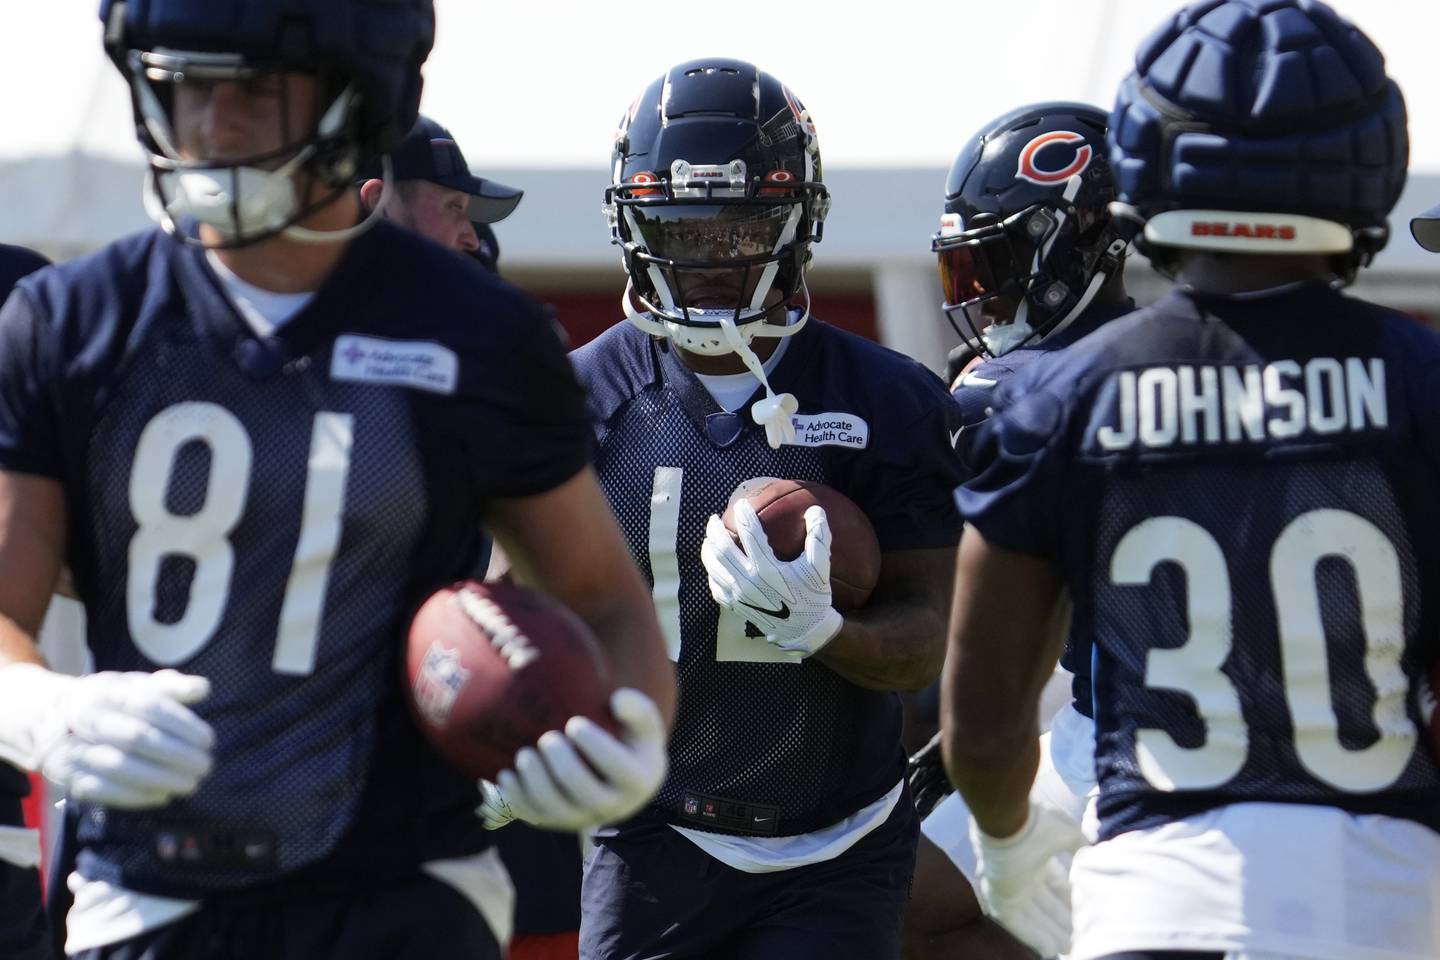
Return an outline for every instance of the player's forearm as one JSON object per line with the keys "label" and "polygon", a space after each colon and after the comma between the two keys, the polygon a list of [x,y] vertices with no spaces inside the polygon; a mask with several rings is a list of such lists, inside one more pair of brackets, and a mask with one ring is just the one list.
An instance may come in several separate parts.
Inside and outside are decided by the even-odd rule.
{"label": "player's forearm", "polygon": [[46,667],[44,659],[33,636],[18,626],[13,620],[0,614],[0,668],[13,663],[29,663]]}
{"label": "player's forearm", "polygon": [[61,571],[66,535],[66,519],[63,496],[59,484],[53,479],[34,475],[0,472],[0,663],[29,663],[45,665],[36,643],[36,638]]}
{"label": "player's forearm", "polygon": [[994,728],[958,726],[947,723],[942,741],[947,773],[963,797],[980,829],[991,836],[999,838],[1011,836],[1022,828],[1028,815],[1029,795],[1039,764],[1038,728],[1028,728],[1022,737],[995,734]]}
{"label": "player's forearm", "polygon": [[641,587],[639,591],[621,589],[607,609],[591,617],[590,624],[606,651],[613,678],[618,686],[632,687],[645,693],[654,700],[668,726],[673,723],[677,693],[674,667],[666,655],[664,640],[654,616],[653,603]]}
{"label": "player's forearm", "polygon": [[816,654],[818,660],[853,683],[866,688],[880,690],[913,691],[925,688],[938,677],[943,662],[945,621],[943,612],[909,600],[873,603],[862,610],[846,616],[840,632]]}
{"label": "player's forearm", "polygon": [[815,655],[818,659],[853,683],[875,690],[919,691],[934,682],[943,664],[955,555],[952,549],[918,549],[886,552],[883,556],[879,581],[869,601],[862,609],[845,614],[841,631]]}
{"label": "player's forearm", "polygon": [[991,656],[1000,656],[1003,645],[998,642],[985,647],[952,645],[945,665],[941,689],[942,752],[948,777],[960,792],[982,831],[997,839],[1012,835],[1022,827],[1028,813],[1028,797],[1039,763],[1037,705],[1039,687],[1020,682],[1017,675],[998,669]]}

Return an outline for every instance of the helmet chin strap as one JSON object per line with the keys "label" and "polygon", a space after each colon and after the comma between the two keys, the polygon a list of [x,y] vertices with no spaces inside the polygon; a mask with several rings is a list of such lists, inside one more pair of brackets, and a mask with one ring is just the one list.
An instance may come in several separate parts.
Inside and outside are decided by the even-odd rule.
{"label": "helmet chin strap", "polygon": [[[313,230],[290,221],[302,212],[293,177],[317,154],[316,144],[310,142],[274,171],[252,166],[184,167],[157,173],[152,164],[145,194],[145,211],[169,233],[175,234],[177,220],[191,218],[218,231],[225,242],[257,242],[277,234],[304,243],[332,243],[348,240],[368,230],[382,216],[394,177],[389,156],[382,157],[382,178],[386,187],[376,208],[358,223],[338,230]],[[168,136],[161,108],[149,88],[141,85],[147,124],[158,145],[172,161],[180,159]],[[358,95],[349,87],[338,96],[316,125],[320,136],[332,136],[344,123]]]}
{"label": "helmet chin strap", "polygon": [[251,232],[279,232],[298,207],[292,177],[313,153],[313,148],[307,146],[279,168],[271,171],[249,166],[194,168],[158,173],[158,181],[169,188],[169,199],[163,203],[163,215],[172,224],[181,219],[192,218],[215,229],[228,241],[238,239]]}
{"label": "helmet chin strap", "polygon": [[[1029,294],[1021,300],[1014,322],[998,327],[992,325],[983,336],[986,344],[997,357],[1017,347],[1030,338],[1035,332],[1028,321]],[[1048,338],[1057,334],[1068,326],[1085,311],[1098,293],[1111,271],[1102,268],[1095,272],[1085,290],[1074,306],[1056,323],[1047,330],[1044,336]],[[1123,269],[1123,261],[1118,261],[1129,244],[1126,240],[1117,238],[1105,249],[1104,256],[1118,262],[1114,269]],[[1033,267],[1038,273],[1043,255],[1047,256],[1059,232],[1059,225],[1064,222],[1065,214],[1063,210],[1058,215],[1057,226],[1041,252],[1037,252]],[[1081,182],[1077,175],[1069,180],[1064,196],[1067,201],[1073,201]]]}
{"label": "helmet chin strap", "polygon": [[[307,157],[303,151],[279,170],[268,171],[247,167],[178,171],[159,174],[160,181],[172,184],[173,191],[168,204],[159,199],[153,186],[145,191],[145,210],[170,233],[175,233],[177,221],[188,217],[217,230],[226,241],[241,239],[252,227],[261,232],[256,241],[278,234],[299,242],[315,244],[342,242],[363,234],[382,218],[394,185],[390,156],[382,157],[382,179],[385,186],[378,203],[361,221],[349,227],[333,230],[317,230],[292,223],[274,232],[273,225],[284,221],[294,214],[297,206],[293,184],[287,175]],[[234,215],[238,207],[218,176],[222,170],[244,198],[239,205],[239,223]]]}
{"label": "helmet chin strap", "polygon": [[[743,332],[735,322],[732,311],[711,311],[722,335],[724,349],[702,351],[707,355],[735,354],[763,387],[766,396],[751,406],[751,415],[754,421],[765,428],[768,445],[775,449],[787,443],[793,443],[796,433],[792,417],[798,409],[798,400],[791,393],[775,394],[762,363],[748,342],[753,336],[787,337],[797,333],[807,321],[811,312],[811,299],[807,284],[802,277],[802,290],[804,294],[804,311],[796,322],[784,325],[761,322],[744,324]],[[627,320],[650,335],[667,338],[681,348],[691,352],[702,353],[687,346],[683,325],[659,321],[653,314],[637,312],[632,301],[633,283],[628,281],[620,304]]]}
{"label": "helmet chin strap", "polygon": [[[691,318],[715,323],[716,327],[688,325],[675,319],[635,291],[633,280],[628,279],[620,301],[625,319],[649,335],[666,338],[688,352],[706,356],[722,356],[735,352],[718,330],[723,319],[731,320],[747,343],[757,337],[779,338],[793,336],[803,328],[811,315],[811,297],[807,283],[802,276],[803,311],[795,322],[784,324],[771,323],[761,318],[735,321],[733,310],[690,308],[684,312]],[[637,301],[645,312],[636,309]]]}
{"label": "helmet chin strap", "polygon": [[1014,349],[1032,337],[1035,332],[1028,320],[1028,298],[1022,298],[1017,308],[1015,317],[1011,322],[1002,324],[992,323],[980,336],[991,354],[998,357]]}
{"label": "helmet chin strap", "polygon": [[751,415],[755,422],[765,428],[768,443],[774,450],[795,440],[796,432],[792,417],[798,409],[798,400],[790,393],[776,394],[770,384],[761,362],[737,327],[731,317],[722,317],[718,322],[727,343],[765,390],[766,396],[751,406]]}
{"label": "helmet chin strap", "polygon": [[287,238],[306,243],[329,243],[345,241],[358,236],[372,228],[383,216],[390,198],[394,191],[393,169],[391,157],[387,154],[381,157],[382,175],[382,189],[380,197],[374,208],[359,222],[349,227],[336,230],[316,230],[295,224],[291,224],[282,231]]}

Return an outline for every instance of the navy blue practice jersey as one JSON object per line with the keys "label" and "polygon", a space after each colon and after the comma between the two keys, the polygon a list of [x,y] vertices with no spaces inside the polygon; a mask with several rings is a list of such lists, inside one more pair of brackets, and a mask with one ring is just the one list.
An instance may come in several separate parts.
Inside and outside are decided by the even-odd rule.
{"label": "navy blue practice jersey", "polygon": [[1174,293],[1027,369],[1014,401],[980,430],[986,468],[957,494],[965,515],[993,544],[1058,560],[1074,600],[1074,632],[1094,636],[1096,747],[1103,838],[1237,801],[1298,802],[1410,818],[1440,830],[1440,774],[1419,730],[1418,684],[1437,651],[1437,562],[1440,558],[1440,339],[1406,316],[1350,298],[1315,282],[1263,297],[1221,298]]}
{"label": "navy blue practice jersey", "polygon": [[638,563],[651,581],[660,621],[679,669],[679,708],[670,743],[670,773],[648,815],[717,832],[794,835],[834,823],[881,796],[901,779],[905,759],[899,743],[900,707],[896,694],[861,689],[815,660],[795,661],[713,601],[699,553],[708,516],[722,512],[735,488],[746,479],[768,476],[825,482],[855,500],[874,524],[883,551],[953,547],[961,528],[951,492],[958,479],[951,443],[956,411],[939,378],[907,358],[812,319],[791,341],[770,379],[776,391],[793,393],[799,401],[796,444],[772,450],[745,406],[736,414],[723,411],[665,341],[654,340],[629,324],[620,324],[571,356],[590,394],[598,423],[597,473]]}
{"label": "navy blue practice jersey", "polygon": [[473,572],[488,500],[550,490],[585,466],[592,434],[582,395],[544,311],[498,279],[407,231],[382,223],[355,241],[309,305],[267,339],[258,339],[227,301],[199,250],[152,230],[22,282],[0,316],[0,469],[54,477],[63,485],[70,522],[69,562],[89,615],[88,640],[99,670],[175,668],[211,678],[212,694],[194,708],[216,731],[215,767],[196,792],[157,811],[84,810],[79,829],[82,873],[141,891],[186,897],[255,883],[314,864],[317,871],[356,856],[365,866],[479,850],[473,782],[446,767],[420,739],[404,712],[399,655],[408,614],[431,587]]}
{"label": "navy blue practice jersey", "polygon": [[24,277],[48,265],[50,261],[42,255],[27,248],[8,244],[0,244],[0,304],[2,304],[15,284]]}
{"label": "navy blue practice jersey", "polygon": [[[23,277],[49,264],[45,257],[26,248],[0,243],[0,305],[4,302],[14,285]],[[21,825],[17,805],[13,809],[6,802],[6,798],[12,796],[25,797],[29,792],[29,782],[24,773],[9,763],[0,761],[0,805],[6,805],[4,813],[0,813],[0,825]]]}
{"label": "navy blue practice jersey", "polygon": [[[1134,310],[1133,300],[1122,305],[1093,307],[1071,322],[1065,329],[1034,344],[1011,351],[998,357],[987,358],[963,371],[951,386],[952,395],[960,407],[961,431],[954,444],[966,477],[973,475],[978,468],[974,443],[978,426],[993,415],[996,409],[1011,401],[1011,390],[1018,373],[1031,362],[1049,352],[1066,347],[1094,331],[1106,322]],[[1073,674],[1072,691],[1076,708],[1087,717],[1092,715],[1092,696],[1090,672],[1091,638],[1072,634],[1067,640],[1061,663]]]}

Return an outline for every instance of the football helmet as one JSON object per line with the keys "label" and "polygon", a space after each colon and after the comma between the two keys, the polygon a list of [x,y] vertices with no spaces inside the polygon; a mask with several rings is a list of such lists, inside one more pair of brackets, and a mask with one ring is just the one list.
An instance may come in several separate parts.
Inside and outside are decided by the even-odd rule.
{"label": "football helmet", "polygon": [[1126,242],[1113,227],[1107,206],[1117,197],[1105,147],[1106,115],[1097,108],[1077,103],[1051,102],[1017,108],[983,127],[959,152],[947,179],[944,211],[931,245],[937,256],[947,319],[969,348],[994,357],[1061,330],[1086,309],[1107,279],[1122,268]]}
{"label": "football helmet", "polygon": [[[774,396],[750,344],[754,337],[787,337],[799,331],[809,317],[809,294],[804,281],[813,243],[820,241],[829,204],[814,123],[799,99],[776,78],[749,63],[719,58],[696,60],[672,68],[646,88],[621,118],[612,153],[612,182],[604,199],[613,242],[621,247],[628,280],[621,304],[627,318],[646,332],[668,338],[685,351],[705,355],[737,354],[767,389],[766,409],[751,411],[782,432],[795,401]],[[800,317],[791,323],[771,322],[798,294],[802,299]]]}
{"label": "football helmet", "polygon": [[[433,43],[434,18],[431,0],[392,0],[384,4],[355,0],[101,0],[100,17],[105,26],[105,49],[130,86],[138,136],[150,160],[146,210],[170,232],[192,241],[175,228],[176,221],[187,217],[216,228],[225,247],[242,246],[279,234],[302,241],[329,242],[352,236],[373,220],[345,230],[317,231],[298,226],[299,221],[347,191],[362,163],[389,150],[416,122],[421,86],[420,68]],[[287,73],[314,75],[318,90],[317,120],[309,129],[281,130],[280,146],[235,160],[185,159],[179,151],[174,121],[175,96],[183,87],[202,93],[222,82],[279,92],[281,127],[289,127]],[[298,189],[295,177],[303,173],[318,189]]]}
{"label": "football helmet", "polygon": [[1405,102],[1397,85],[1386,75],[1383,56],[1369,38],[1318,0],[1204,0],[1179,11],[1138,48],[1134,71],[1121,85],[1109,124],[1110,155],[1120,193],[1116,214],[1132,225],[1137,246],[1163,268],[1170,247],[1250,254],[1332,254],[1337,281],[1346,282],[1385,245],[1389,234],[1387,219],[1405,183],[1408,149]]}

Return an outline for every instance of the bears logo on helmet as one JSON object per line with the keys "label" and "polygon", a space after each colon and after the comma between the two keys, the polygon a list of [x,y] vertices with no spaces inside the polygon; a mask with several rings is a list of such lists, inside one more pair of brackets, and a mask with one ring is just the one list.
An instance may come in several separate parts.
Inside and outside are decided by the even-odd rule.
{"label": "bears logo on helmet", "polygon": [[[1040,185],[1051,185],[1063,183],[1071,177],[1082,174],[1088,167],[1095,153],[1084,135],[1066,130],[1046,132],[1028,142],[1020,152],[1016,177]],[[1070,163],[1058,169],[1048,170],[1041,167],[1037,157],[1045,147],[1055,145],[1077,145],[1074,157]]]}
{"label": "bears logo on helmet", "polygon": [[1104,149],[1106,115],[1099,108],[1078,103],[1051,102],[1017,108],[987,125],[963,146],[950,171],[940,229],[932,238],[945,298],[942,308],[955,331],[974,352],[995,356],[1055,333],[1085,310],[1106,280],[1121,269],[1126,245],[1112,226],[1109,205],[1117,195]]}

